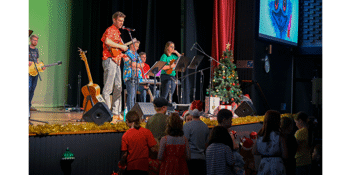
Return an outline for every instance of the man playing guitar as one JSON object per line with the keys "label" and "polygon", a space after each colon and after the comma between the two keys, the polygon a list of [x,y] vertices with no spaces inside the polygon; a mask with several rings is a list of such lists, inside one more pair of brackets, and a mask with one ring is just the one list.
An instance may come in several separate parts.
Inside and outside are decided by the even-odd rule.
{"label": "man playing guitar", "polygon": [[[120,52],[123,51],[128,51],[128,46],[124,45],[122,40],[120,36],[121,34],[119,30],[123,25],[126,15],[118,11],[112,15],[113,25],[106,29],[101,39],[103,43],[103,51],[102,64],[104,71],[104,87],[102,93],[102,95],[105,100],[107,105],[111,110],[114,115],[121,115],[122,107],[122,100],[121,96],[122,92],[122,83],[121,79],[120,60],[128,57],[124,54]],[[115,49],[120,51],[119,53],[118,55],[114,55],[110,50]],[[113,90],[112,105],[110,99],[110,93],[111,95]]]}
{"label": "man playing guitar", "polygon": [[[37,48],[35,47],[37,46],[39,37],[36,35],[31,35],[30,40],[31,43],[29,47],[29,66],[31,66],[35,61],[35,63],[39,63],[38,59],[39,57],[39,52]],[[33,98],[35,89],[37,84],[38,76],[39,75],[33,76],[29,75],[29,107],[30,111],[36,111],[36,109],[30,106],[32,105],[31,102]],[[42,70],[45,70],[45,67],[43,67]]]}

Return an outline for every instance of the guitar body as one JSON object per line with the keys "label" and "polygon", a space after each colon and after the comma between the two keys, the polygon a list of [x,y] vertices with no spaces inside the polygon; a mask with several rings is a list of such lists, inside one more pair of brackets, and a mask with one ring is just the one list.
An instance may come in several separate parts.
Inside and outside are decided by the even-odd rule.
{"label": "guitar body", "polygon": [[[110,49],[112,57],[112,60],[117,64],[120,66],[122,57],[120,56],[118,56],[124,52],[121,49],[117,48],[115,48],[111,47]],[[124,45],[128,46],[128,45],[132,44],[132,41],[129,42],[124,44],[123,42],[119,42],[116,44]],[[138,40],[135,38],[132,40],[135,42]]]}
{"label": "guitar body", "polygon": [[40,63],[34,63],[30,66],[29,67],[29,75],[34,76],[38,75],[38,73],[36,69],[35,70],[35,65],[33,64],[36,64],[36,66],[39,72],[43,72],[42,68],[44,65],[44,63],[42,62],[38,62]]}
{"label": "guitar body", "polygon": [[[37,71],[42,72],[45,71],[41,68],[45,67],[49,67],[57,65],[61,65],[62,63],[63,62],[59,61],[56,63],[51,64],[47,65],[43,65],[45,64],[43,62],[35,63],[34,63],[30,66],[29,67],[29,75],[34,76],[38,75],[38,73],[39,72]],[[38,70],[38,71],[35,69],[37,68]]]}
{"label": "guitar body", "polygon": [[84,51],[83,51],[79,48],[80,55],[82,60],[85,62],[85,66],[86,68],[89,81],[89,84],[86,85],[81,88],[81,91],[84,96],[83,104],[84,112],[86,112],[90,110],[93,106],[90,100],[89,95],[94,105],[99,102],[104,102],[105,104],[105,101],[101,95],[100,94],[100,88],[98,84],[94,84],[92,79],[91,74],[87,60],[86,56]]}
{"label": "guitar body", "polygon": [[115,48],[111,48],[112,58],[113,61],[119,66],[120,66],[122,57],[118,56],[118,55],[122,54],[122,51],[119,49]]}
{"label": "guitar body", "polygon": [[83,107],[85,111],[88,111],[93,107],[90,101],[87,100],[88,96],[91,96],[91,98],[94,104],[98,103],[99,102],[105,102],[105,101],[100,93],[100,89],[99,85],[95,84],[89,84],[82,87],[81,91],[84,96]]}
{"label": "guitar body", "polygon": [[[168,68],[170,69],[166,70],[166,73],[170,75],[173,71],[175,69],[171,68]],[[170,61],[169,65],[171,65],[177,60],[174,59]]]}

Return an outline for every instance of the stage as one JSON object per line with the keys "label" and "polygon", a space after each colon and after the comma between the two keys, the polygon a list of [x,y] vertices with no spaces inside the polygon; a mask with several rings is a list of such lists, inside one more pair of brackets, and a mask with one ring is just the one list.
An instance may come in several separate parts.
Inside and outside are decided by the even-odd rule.
{"label": "stage", "polygon": [[[83,112],[71,112],[67,111],[63,108],[37,108],[36,107],[37,111],[30,111],[31,115],[30,119],[41,121],[48,122],[48,124],[58,124],[62,125],[70,123],[83,123],[77,121],[82,118]],[[46,124],[45,123],[33,121],[30,122],[34,125],[34,126],[42,124]]]}
{"label": "stage", "polygon": [[[80,122],[84,112],[71,112],[67,111],[63,108],[35,108],[39,111],[31,111],[31,119],[48,122],[47,124],[41,122],[31,121],[32,125],[29,126],[29,174],[112,174],[112,172],[118,170],[117,163],[120,159],[121,139],[125,131],[128,129],[125,122],[113,120],[104,124],[99,126],[93,123],[87,122]],[[232,129],[236,131],[239,137],[249,137],[250,132],[259,130],[262,126],[261,122],[232,125]],[[62,159],[63,155],[68,147],[76,159],[67,161]],[[233,124],[237,121],[251,120],[248,118],[259,118],[259,115],[233,119]],[[206,119],[202,119],[208,126],[211,129],[215,124]],[[145,125],[144,121],[141,125]]]}

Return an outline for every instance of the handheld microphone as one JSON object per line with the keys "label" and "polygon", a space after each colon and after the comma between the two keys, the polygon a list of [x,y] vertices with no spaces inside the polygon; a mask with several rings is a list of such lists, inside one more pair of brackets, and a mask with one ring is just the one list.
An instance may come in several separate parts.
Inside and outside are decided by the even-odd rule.
{"label": "handheld microphone", "polygon": [[190,50],[191,51],[192,51],[197,42],[195,42]]}
{"label": "handheld microphone", "polygon": [[123,29],[130,31],[135,31],[135,29],[127,28],[124,26],[122,26],[122,30]]}

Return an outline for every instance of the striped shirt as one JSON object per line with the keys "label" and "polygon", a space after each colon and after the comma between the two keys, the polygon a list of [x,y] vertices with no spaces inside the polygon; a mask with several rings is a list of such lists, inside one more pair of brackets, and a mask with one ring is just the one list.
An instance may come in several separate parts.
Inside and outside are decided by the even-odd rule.
{"label": "striped shirt", "polygon": [[[239,153],[235,151],[233,152],[230,148],[230,147],[224,144],[220,143],[211,143],[207,149],[206,154],[207,175],[238,175],[245,174],[244,171],[244,162],[242,157]],[[235,164],[234,167],[231,165]]]}
{"label": "striped shirt", "polygon": [[233,165],[233,154],[231,150],[227,145],[220,143],[213,143],[207,148],[206,155],[207,175],[226,175],[233,174],[230,167]]}

